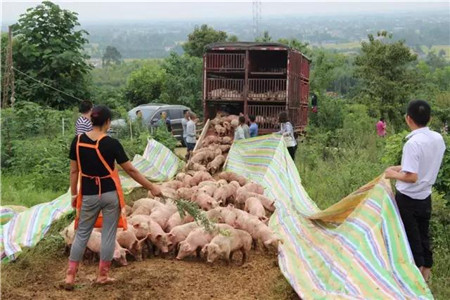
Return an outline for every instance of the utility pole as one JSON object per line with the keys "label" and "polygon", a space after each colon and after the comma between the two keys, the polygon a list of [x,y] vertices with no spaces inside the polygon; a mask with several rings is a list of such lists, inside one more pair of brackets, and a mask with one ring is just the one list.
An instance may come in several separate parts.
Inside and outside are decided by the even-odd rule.
{"label": "utility pole", "polygon": [[6,107],[8,104],[8,97],[10,94],[10,102],[11,106],[14,106],[15,98],[15,88],[14,71],[13,67],[12,44],[12,28],[13,27],[9,26],[8,39],[8,45],[6,51],[6,61],[4,79],[3,84],[2,107]]}
{"label": "utility pole", "polygon": [[253,20],[253,27],[254,37],[255,39],[259,37],[260,36],[260,32],[261,12],[261,1],[259,0],[254,0],[252,4]]}

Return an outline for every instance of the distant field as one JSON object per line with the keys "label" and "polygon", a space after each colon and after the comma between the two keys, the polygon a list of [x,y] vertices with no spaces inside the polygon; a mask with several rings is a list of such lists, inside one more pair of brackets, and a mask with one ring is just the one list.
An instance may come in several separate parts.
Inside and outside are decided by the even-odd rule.
{"label": "distant field", "polygon": [[[450,45],[435,45],[431,47],[431,52],[432,51],[433,51],[437,54],[438,54],[440,50],[444,50],[446,54],[445,55],[446,59],[449,60],[450,60]],[[427,46],[422,46],[421,49],[426,53],[428,53],[430,50]]]}
{"label": "distant field", "polygon": [[333,44],[322,44],[321,47],[328,49],[335,49],[339,50],[352,49],[356,49],[360,48],[361,44],[361,42],[355,41],[356,42],[352,42]]}

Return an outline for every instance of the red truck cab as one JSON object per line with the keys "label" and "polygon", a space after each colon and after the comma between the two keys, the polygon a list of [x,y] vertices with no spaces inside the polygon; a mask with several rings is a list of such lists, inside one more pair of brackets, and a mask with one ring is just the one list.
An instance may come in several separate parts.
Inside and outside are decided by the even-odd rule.
{"label": "red truck cab", "polygon": [[254,114],[261,135],[279,130],[278,115],[282,111],[287,111],[296,132],[303,132],[307,124],[308,116],[309,72],[310,60],[300,52],[282,44],[275,43],[234,42],[232,43],[216,43],[206,46],[206,52],[203,57],[203,106],[205,119],[213,119],[218,111],[224,111],[231,114],[243,113],[247,117]]}

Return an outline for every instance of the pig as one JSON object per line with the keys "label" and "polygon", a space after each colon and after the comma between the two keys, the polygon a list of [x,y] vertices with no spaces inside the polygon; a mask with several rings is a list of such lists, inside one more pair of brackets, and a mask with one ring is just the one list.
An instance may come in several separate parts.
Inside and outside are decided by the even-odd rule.
{"label": "pig", "polygon": [[213,196],[216,201],[223,204],[226,204],[228,200],[233,201],[235,196],[236,190],[235,186],[231,184],[227,184],[216,189]]}
{"label": "pig", "polygon": [[190,183],[192,179],[192,176],[188,174],[187,173],[184,177],[183,182],[185,187],[191,187],[191,184]]}
{"label": "pig", "polygon": [[185,177],[187,174],[183,172],[181,172],[177,174],[175,178],[177,180],[183,182]]}
{"label": "pig", "polygon": [[121,230],[118,230],[116,237],[117,241],[122,248],[128,249],[131,254],[135,257],[136,261],[142,261],[142,248],[147,238],[147,237],[140,240],[137,239],[133,229],[133,227],[131,227],[131,228],[125,231]]}
{"label": "pig", "polygon": [[161,189],[161,193],[164,198],[175,199],[177,199],[177,193],[175,189],[166,187],[162,187]]}
{"label": "pig", "polygon": [[143,206],[139,206],[130,216],[131,217],[137,215],[150,215],[152,210],[147,207]]}
{"label": "pig", "polygon": [[196,171],[207,171],[207,167],[204,166],[204,165],[197,163],[192,163],[190,164],[189,165],[189,169]]}
{"label": "pig", "polygon": [[169,239],[167,235],[158,223],[151,219],[149,223],[150,227],[150,233],[151,231],[150,239],[153,244],[158,248],[161,253],[166,254],[172,246],[172,242]]}
{"label": "pig", "polygon": [[171,248],[168,250],[170,251],[178,248],[178,244],[186,239],[187,236],[195,229],[199,228],[199,225],[195,222],[191,222],[185,224],[176,226],[172,228],[168,234],[168,237],[171,243]]}
{"label": "pig", "polygon": [[252,192],[263,195],[264,193],[264,187],[261,186],[261,185],[251,182],[246,184],[242,187],[245,189],[249,192]]}
{"label": "pig", "polygon": [[237,251],[241,251],[243,256],[242,258],[241,265],[245,263],[252,246],[252,238],[250,234],[242,230],[232,229],[229,234],[225,235],[219,234],[214,237],[209,244],[207,244],[203,247],[202,252],[207,254],[207,263],[213,263],[217,259],[221,257],[225,259],[227,264],[228,265],[232,259],[233,254]]}
{"label": "pig", "polygon": [[127,220],[128,221],[129,227],[132,227],[137,239],[142,239],[147,238],[150,233],[151,233],[150,226],[149,221],[150,223],[151,217],[148,215],[136,215]]}
{"label": "pig", "polygon": [[125,208],[125,214],[126,216],[130,216],[132,212],[132,208],[128,205],[125,205],[124,210]]}
{"label": "pig", "polygon": [[216,133],[220,136],[224,136],[226,133],[226,128],[218,124],[214,126]]}
{"label": "pig", "polygon": [[184,187],[184,183],[181,181],[176,180],[172,180],[172,181],[165,182],[160,186],[163,188],[170,188],[176,190],[179,188]]}
{"label": "pig", "polygon": [[178,211],[174,213],[173,213],[169,219],[166,224],[166,227],[164,228],[166,232],[170,232],[170,230],[179,225],[195,221],[194,220],[194,218],[190,215],[189,214],[182,218],[181,217]]}
{"label": "pig", "polygon": [[158,223],[162,228],[165,228],[170,217],[176,212],[177,212],[177,207],[168,203],[168,204],[159,207],[155,209],[154,209],[150,215],[151,219]]}
{"label": "pig", "polygon": [[230,146],[233,142],[233,139],[231,137],[225,136],[222,138],[222,144],[230,144]]}
{"label": "pig", "polygon": [[204,171],[199,171],[195,173],[195,174],[190,181],[190,186],[195,186],[199,184],[199,183],[203,181],[212,180],[212,175]]}
{"label": "pig", "polygon": [[217,183],[219,187],[222,186],[229,184],[228,183],[226,180],[222,179],[221,179],[217,181]]}
{"label": "pig", "polygon": [[219,145],[219,149],[221,150],[223,154],[228,152],[230,150],[231,146],[229,145]]}
{"label": "pig", "polygon": [[218,141],[218,137],[214,135],[210,135],[210,136],[205,137],[202,142],[203,147],[205,147],[211,144],[219,142]]}
{"label": "pig", "polygon": [[74,221],[70,224],[60,232],[60,235],[64,238],[65,242],[65,251],[66,253],[70,253],[70,249],[74,239],[75,235],[75,221]]}
{"label": "pig", "polygon": [[149,209],[150,211],[156,207],[163,205],[162,203],[154,199],[144,198],[143,198],[134,202],[132,209],[133,212],[139,208],[141,206],[142,206]]}
{"label": "pig", "polygon": [[267,225],[262,222],[257,218],[241,210],[238,214],[233,227],[244,230],[251,234],[256,246],[256,241],[261,240],[267,250],[271,246],[277,247],[279,240]]}
{"label": "pig", "polygon": [[224,221],[222,217],[221,212],[222,208],[220,207],[216,207],[206,212],[206,215],[209,220],[216,223],[224,223]]}
{"label": "pig", "polygon": [[195,202],[203,209],[205,210],[209,210],[218,206],[219,206],[220,202],[217,201],[206,193],[198,192],[194,195],[193,200]]}
{"label": "pig", "polygon": [[200,252],[203,247],[212,240],[215,235],[218,234],[218,230],[230,230],[234,229],[230,226],[225,224],[217,224],[215,230],[208,232],[203,228],[198,228],[191,231],[184,241],[179,242],[179,251],[176,259],[180,260],[188,256],[191,256],[196,253],[198,258],[200,256]]}
{"label": "pig", "polygon": [[236,174],[232,172],[223,172],[219,174],[219,178],[227,180],[227,182],[236,181],[241,185],[239,186],[243,186],[247,183],[247,179],[244,177]]}
{"label": "pig", "polygon": [[275,209],[275,204],[274,200],[271,199],[266,196],[250,192],[243,188],[239,188],[237,191],[236,196],[236,203],[241,205],[245,204],[246,199],[250,197],[255,197],[259,199],[263,205],[266,210],[273,212]]}
{"label": "pig", "polygon": [[255,197],[250,197],[246,199],[244,210],[249,213],[255,216],[260,220],[265,223],[267,223],[268,219],[265,214],[265,210],[264,207],[259,199]]}
{"label": "pig", "polygon": [[225,158],[223,155],[219,155],[215,157],[207,166],[208,171],[212,174],[215,174],[222,166],[225,162]]}
{"label": "pig", "polygon": [[214,184],[203,185],[201,188],[199,185],[198,193],[205,193],[210,196],[212,197],[217,188],[217,186],[214,182]]}
{"label": "pig", "polygon": [[218,186],[218,182],[211,180],[206,180],[208,181],[203,181],[198,184],[198,188],[202,188],[202,187],[211,185],[216,187]]}
{"label": "pig", "polygon": [[192,201],[192,199],[194,195],[198,190],[198,187],[196,186],[189,188],[181,188],[177,190],[178,198],[179,199],[190,201]]}
{"label": "pig", "polygon": [[[88,249],[94,253],[99,254],[100,254],[101,248],[101,233],[94,231],[93,231],[87,243],[87,249]],[[125,266],[128,264],[126,258],[126,254],[130,252],[126,249],[121,247],[117,241],[115,243],[115,248],[113,256],[113,259],[117,261],[120,265]]]}

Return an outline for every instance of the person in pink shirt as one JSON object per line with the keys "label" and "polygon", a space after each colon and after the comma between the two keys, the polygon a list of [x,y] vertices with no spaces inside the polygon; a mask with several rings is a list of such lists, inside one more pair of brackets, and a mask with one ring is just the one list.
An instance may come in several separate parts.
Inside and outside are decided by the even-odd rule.
{"label": "person in pink shirt", "polygon": [[381,119],[377,122],[376,127],[378,136],[383,137],[386,135],[386,124],[384,120],[384,118],[379,118]]}

